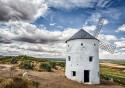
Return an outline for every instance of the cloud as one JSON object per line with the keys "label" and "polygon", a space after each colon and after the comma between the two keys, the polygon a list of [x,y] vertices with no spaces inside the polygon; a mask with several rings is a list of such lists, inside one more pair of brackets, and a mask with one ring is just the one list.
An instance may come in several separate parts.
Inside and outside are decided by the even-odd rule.
{"label": "cloud", "polygon": [[113,35],[105,35],[105,39],[110,42],[115,42],[113,41],[119,40]]}
{"label": "cloud", "polygon": [[[105,7],[109,7],[112,3],[112,0],[105,0],[107,1],[103,0],[99,0],[98,4],[97,2],[97,7],[103,7],[101,8]],[[110,4],[110,5],[109,6],[109,4]]]}
{"label": "cloud", "polygon": [[119,42],[115,42],[116,47],[121,48],[125,48],[125,41],[117,41]]}
{"label": "cloud", "polygon": [[[87,24],[92,25],[97,25],[98,21],[99,21],[100,17],[102,17],[100,13],[92,13],[91,16],[89,16],[87,20],[86,20],[84,25],[89,25]],[[104,19],[104,23],[103,24],[105,25],[109,23],[107,19],[105,17]]]}
{"label": "cloud", "polygon": [[104,1],[106,0],[45,0],[45,1],[49,7],[59,8],[63,8],[67,9],[78,8],[76,7],[81,8],[91,8],[95,7],[95,6],[103,8],[108,6],[106,5],[108,5],[112,2],[110,0]]}
{"label": "cloud", "polygon": [[112,54],[109,53],[105,51],[101,50],[100,49],[100,54],[99,55],[100,59],[116,59],[116,60],[120,59],[118,60],[125,59],[125,53],[123,52],[118,52],[117,50]]}
{"label": "cloud", "polygon": [[107,19],[104,19],[104,25],[109,23]]}
{"label": "cloud", "polygon": [[12,55],[16,56],[17,55],[28,55],[30,56],[41,57],[39,58],[44,57],[52,57],[50,58],[60,56],[60,57],[64,57],[66,52],[65,45],[64,43],[60,43],[56,44],[57,43],[53,44],[40,44],[26,43],[12,43],[10,44],[1,44],[0,49],[0,54],[9,56],[9,55],[13,56]]}
{"label": "cloud", "polygon": [[121,25],[123,26],[118,27],[117,31],[116,29],[115,32],[124,31],[125,31],[125,24]]}
{"label": "cloud", "polygon": [[7,22],[5,21],[14,20],[21,20],[28,21],[32,21],[40,17],[40,16],[44,16],[45,13],[48,9],[47,5],[45,4],[43,0],[1,0],[0,3],[0,21]]}
{"label": "cloud", "polygon": [[50,26],[52,26],[56,25],[56,23],[50,23]]}
{"label": "cloud", "polygon": [[46,0],[45,2],[47,3],[49,7],[62,8],[70,9],[76,7],[80,7],[85,8],[90,7],[90,8],[94,7],[94,4],[97,0],[92,1],[94,0]]}
{"label": "cloud", "polygon": [[95,30],[96,26],[94,25],[90,25],[92,26],[83,26],[83,29],[88,32],[93,31]]}
{"label": "cloud", "polygon": [[70,28],[66,29],[63,31],[49,31],[45,29],[40,29],[38,28],[34,25],[29,23],[16,21],[12,22],[14,21],[10,21],[7,23],[6,24],[8,27],[5,29],[0,29],[0,41],[3,43],[5,43],[9,41],[10,43],[13,42],[23,42],[34,43],[38,44],[36,43],[44,44],[51,43],[64,42],[73,34],[77,31],[78,31],[78,29],[74,29]]}
{"label": "cloud", "polygon": [[121,37],[123,38],[119,39],[125,41],[125,38]]}

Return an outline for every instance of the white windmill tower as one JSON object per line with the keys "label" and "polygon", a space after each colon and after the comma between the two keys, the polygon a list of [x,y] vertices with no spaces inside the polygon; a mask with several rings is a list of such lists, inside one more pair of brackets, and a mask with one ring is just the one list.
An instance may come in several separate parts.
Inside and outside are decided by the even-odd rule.
{"label": "white windmill tower", "polygon": [[115,49],[115,47],[103,42],[102,42],[99,40],[97,38],[100,32],[100,30],[103,24],[104,20],[104,18],[100,18],[97,26],[93,35],[93,36],[82,29],[79,30],[79,31],[66,41],[67,45],[67,52],[66,65],[66,69],[65,73],[66,77],[72,80],[76,80],[76,81],[88,84],[98,84],[100,83],[99,66],[99,46],[102,50],[103,49],[111,53],[113,53]]}

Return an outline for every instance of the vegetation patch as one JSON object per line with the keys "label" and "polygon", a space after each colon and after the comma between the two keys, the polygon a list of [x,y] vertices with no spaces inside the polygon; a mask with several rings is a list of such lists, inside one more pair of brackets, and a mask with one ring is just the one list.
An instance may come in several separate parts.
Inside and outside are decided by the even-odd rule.
{"label": "vegetation patch", "polygon": [[39,88],[39,85],[41,85],[37,82],[25,79],[25,78],[20,77],[6,78],[0,77],[0,88]]}
{"label": "vegetation patch", "polygon": [[33,69],[34,67],[34,63],[32,61],[28,60],[26,61],[21,61],[21,63],[19,65],[20,68],[29,69]]}
{"label": "vegetation patch", "polygon": [[53,71],[52,70],[51,67],[49,63],[41,63],[40,66],[40,68],[45,70],[49,72]]}

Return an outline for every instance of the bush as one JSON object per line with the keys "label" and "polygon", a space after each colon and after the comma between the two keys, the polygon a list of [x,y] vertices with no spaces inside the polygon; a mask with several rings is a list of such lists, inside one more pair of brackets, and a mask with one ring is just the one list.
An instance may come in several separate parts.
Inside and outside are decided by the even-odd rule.
{"label": "bush", "polygon": [[33,69],[34,67],[34,63],[33,65],[32,61],[28,61],[30,60],[26,61],[22,61],[19,66],[19,67],[27,69]]}
{"label": "bush", "polygon": [[40,66],[40,68],[48,71],[49,73],[51,71],[51,67],[50,64],[46,63],[41,63]]}
{"label": "bush", "polygon": [[8,61],[12,64],[16,64],[18,60],[16,59],[11,59]]}
{"label": "bush", "polygon": [[56,67],[56,62],[51,62],[49,63],[51,67],[55,69]]}
{"label": "bush", "polygon": [[63,67],[65,67],[65,62],[57,62],[57,65]]}

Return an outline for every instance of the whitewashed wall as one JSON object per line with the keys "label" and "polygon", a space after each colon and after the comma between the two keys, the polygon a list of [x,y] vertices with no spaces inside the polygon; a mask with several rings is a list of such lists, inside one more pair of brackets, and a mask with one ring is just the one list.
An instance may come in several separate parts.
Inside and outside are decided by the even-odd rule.
{"label": "whitewashed wall", "polygon": [[[99,72],[99,57],[98,44],[98,40],[94,39],[74,39],[76,40],[71,40],[67,42],[67,51],[66,66],[66,70],[65,74],[67,78],[78,81],[79,82],[85,83],[84,82],[84,70],[90,70],[90,74],[89,72],[90,76],[89,83],[86,84],[98,84],[100,83]],[[73,77],[71,73],[72,71],[76,71],[76,76]],[[93,61],[91,62],[89,62],[89,56],[93,56]],[[68,56],[71,56],[71,61],[68,61]],[[83,46],[81,46],[81,43],[83,43]],[[93,45],[96,44],[95,46]]]}

